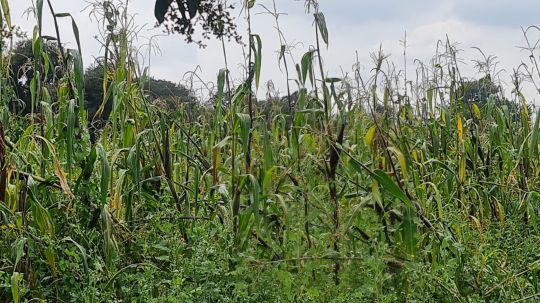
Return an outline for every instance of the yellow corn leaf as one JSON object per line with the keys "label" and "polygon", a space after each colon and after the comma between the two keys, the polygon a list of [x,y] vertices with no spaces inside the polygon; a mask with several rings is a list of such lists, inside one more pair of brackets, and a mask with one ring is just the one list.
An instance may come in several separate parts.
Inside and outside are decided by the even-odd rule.
{"label": "yellow corn leaf", "polygon": [[213,160],[213,185],[217,184],[218,180],[218,172],[221,156],[221,150],[227,143],[230,138],[228,135],[226,138],[225,138],[214,146],[213,146],[212,150]]}
{"label": "yellow corn leaf", "polygon": [[464,182],[465,178],[466,159],[467,158],[463,157],[460,159],[459,166],[459,173],[458,171],[459,180],[462,184]]}
{"label": "yellow corn leaf", "polygon": [[458,143],[461,143],[463,140],[463,126],[461,117],[458,116],[457,121],[458,140]]}
{"label": "yellow corn leaf", "polygon": [[504,227],[505,221],[505,213],[504,208],[500,202],[497,202],[496,207],[496,213],[501,225],[503,225]]}
{"label": "yellow corn leaf", "polygon": [[483,241],[483,231],[481,222],[475,217],[474,216],[470,216],[470,217],[474,224],[479,234],[480,240],[481,241]]}
{"label": "yellow corn leaf", "polygon": [[74,196],[69,186],[66,173],[64,171],[56,155],[56,151],[53,145],[50,141],[43,137],[39,136],[36,137],[38,138],[45,142],[49,150],[52,157],[54,169],[56,176],[58,177],[60,186],[69,199],[71,200],[75,197]]}
{"label": "yellow corn leaf", "polygon": [[119,213],[121,211],[123,196],[122,194],[125,181],[126,169],[125,171],[124,169],[119,171],[116,185],[114,189],[114,193],[112,194],[112,198],[110,201],[110,210],[115,213]]}
{"label": "yellow corn leaf", "polygon": [[372,126],[367,132],[365,136],[365,141],[366,145],[371,146],[372,146],[373,142],[373,140],[376,130],[376,126]]}
{"label": "yellow corn leaf", "polygon": [[412,156],[415,162],[418,163],[419,161],[418,154],[416,150],[413,150],[412,152]]}
{"label": "yellow corn leaf", "polygon": [[389,149],[396,157],[398,159],[401,170],[404,180],[407,180],[407,174],[406,161],[404,156],[402,152],[398,149],[394,147],[388,147],[388,151]]}
{"label": "yellow corn leaf", "polygon": [[476,117],[479,119],[481,118],[481,113],[479,108],[477,104],[475,103],[473,103],[472,106],[473,111]]}
{"label": "yellow corn leaf", "polygon": [[479,220],[474,216],[470,216],[470,217],[472,220],[479,233],[482,233],[482,226]]}

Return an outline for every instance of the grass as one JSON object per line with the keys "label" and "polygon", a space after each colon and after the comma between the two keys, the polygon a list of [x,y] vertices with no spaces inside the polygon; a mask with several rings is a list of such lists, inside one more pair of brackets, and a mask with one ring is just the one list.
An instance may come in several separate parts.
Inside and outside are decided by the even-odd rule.
{"label": "grass", "polygon": [[[403,75],[394,69],[383,52],[374,54],[374,68],[366,78],[356,71],[352,77],[327,77],[319,49],[328,44],[328,29],[316,3],[309,3],[314,13],[314,47],[297,61],[290,57],[284,33],[277,27],[283,45],[281,57],[298,88],[298,94],[287,95],[278,111],[255,100],[253,92],[260,82],[263,46],[259,36],[252,34],[245,80],[234,89],[227,69],[220,70],[211,104],[182,104],[172,113],[148,101],[143,90],[146,76],[136,62],[130,25],[104,18],[106,76],[103,85],[105,101],[113,103],[110,116],[93,143],[87,125],[92,118],[86,114],[80,48],[64,53],[63,77],[50,85],[42,76],[50,71],[38,22],[33,40],[36,57],[31,85],[32,109],[25,117],[11,110],[10,101],[14,96],[9,84],[9,38],[1,37],[7,48],[2,59],[0,155],[0,302],[53,302],[444,302],[535,302],[540,294],[538,282],[540,264],[537,247],[540,240],[538,210],[540,116],[535,116],[519,88],[524,78],[516,78],[512,98],[506,99],[499,90],[481,99],[467,99],[466,82],[460,75],[456,50],[449,41],[431,62],[417,65],[419,77],[406,90]],[[538,82],[535,64],[520,67],[530,80]],[[8,1],[2,1],[4,21],[9,25]],[[37,2],[36,17],[40,21],[43,2]],[[108,6],[93,12],[105,16]],[[126,7],[117,6],[118,18]],[[478,72],[480,78],[494,75]]]}

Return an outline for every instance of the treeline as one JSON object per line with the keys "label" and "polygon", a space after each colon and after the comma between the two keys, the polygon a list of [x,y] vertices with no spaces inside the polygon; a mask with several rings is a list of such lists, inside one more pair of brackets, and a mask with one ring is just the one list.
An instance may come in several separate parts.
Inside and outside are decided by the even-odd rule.
{"label": "treeline", "polygon": [[[14,93],[15,99],[11,100],[11,111],[21,114],[25,114],[30,112],[32,99],[31,92],[31,81],[34,77],[35,62],[32,47],[32,41],[28,39],[18,41],[12,51],[10,68],[11,76],[10,80]],[[85,70],[84,78],[85,94],[85,106],[88,110],[89,116],[92,117],[103,103],[105,95],[103,85],[105,78],[109,76],[102,59],[98,59]],[[173,104],[177,101],[188,102],[192,102],[196,99],[187,88],[182,85],[167,80],[163,80],[150,77],[145,81],[144,90],[147,98],[151,101],[162,100],[169,105]],[[61,64],[60,48],[56,42],[49,41],[44,44],[44,51],[48,56],[44,70],[46,70],[46,74],[42,76],[43,83],[45,83],[50,94],[54,94],[59,81],[62,81],[64,71],[60,68]],[[110,109],[110,103],[105,104],[103,114],[99,117],[106,118]],[[110,70],[115,66],[109,66]]]}
{"label": "treeline", "polygon": [[[32,104],[31,87],[31,81],[34,77],[35,62],[32,47],[32,40],[24,38],[17,42],[11,52],[10,79],[15,98],[10,101],[10,110],[15,113],[24,115],[31,112]],[[109,64],[106,70],[103,58],[97,58],[85,71],[84,77],[85,97],[85,107],[88,113],[88,119],[91,129],[100,129],[107,120],[111,110],[112,102],[107,102],[106,92],[103,85],[113,79],[105,79],[115,67]],[[196,98],[191,90],[182,85],[171,81],[150,77],[144,81],[144,94],[154,104],[163,108],[165,112],[173,116],[180,111],[180,107],[187,104],[193,113],[188,120],[194,120],[201,112],[201,106],[204,102]],[[467,80],[459,84],[458,97],[467,109],[465,113],[471,118],[473,109],[472,103],[481,108],[488,103],[489,98],[493,98],[496,104],[506,106],[514,119],[519,119],[520,105],[502,96],[500,89],[490,77],[486,76],[477,80]],[[290,117],[293,111],[294,103],[298,97],[298,92],[294,92],[289,96],[283,96],[278,93],[268,94],[265,99],[255,100],[255,110],[257,114],[269,122],[274,119],[276,114],[282,114],[286,117]],[[49,94],[55,95],[55,88],[64,77],[64,71],[61,67],[61,49],[55,41],[46,41],[43,46],[47,65],[44,69],[46,73],[41,77],[48,89]],[[390,109],[377,104],[373,111],[378,112]],[[210,107],[202,107],[208,113],[214,110]],[[287,119],[286,124],[291,124]]]}

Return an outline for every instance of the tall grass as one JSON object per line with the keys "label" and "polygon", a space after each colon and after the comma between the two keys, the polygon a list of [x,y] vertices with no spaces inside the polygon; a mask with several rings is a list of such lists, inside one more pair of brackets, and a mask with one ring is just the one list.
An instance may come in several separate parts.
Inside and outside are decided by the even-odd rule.
{"label": "tall grass", "polygon": [[[62,67],[50,66],[42,32],[43,1],[36,1],[31,113],[25,117],[9,110],[14,95],[9,85],[9,48],[1,61],[0,188],[0,297],[2,301],[108,301],[176,299],[210,301],[328,301],[332,300],[465,302],[502,301],[535,301],[538,295],[538,194],[540,117],[533,113],[520,89],[520,70],[537,84],[536,49],[529,47],[533,61],[516,71],[514,99],[506,102],[500,90],[477,103],[467,99],[456,48],[447,40],[430,63],[418,63],[415,80],[406,80],[381,51],[373,56],[375,65],[368,76],[356,69],[352,76],[332,77],[327,74],[320,49],[331,40],[324,16],[315,2],[308,3],[314,19],[313,47],[300,58],[293,58],[278,21],[276,8],[265,10],[274,15],[281,44],[279,61],[284,63],[288,85],[285,100],[288,111],[271,113],[273,118],[266,120],[255,98],[263,68],[263,41],[250,28],[245,80],[233,88],[227,68],[219,71],[211,105],[184,103],[174,115],[148,100],[143,89],[148,76],[144,67],[138,66],[134,31],[125,5],[112,2],[95,3],[91,12],[103,21],[104,98],[98,115],[110,104],[111,112],[95,143],[90,138],[87,121],[92,121],[84,107],[84,75],[80,44],[62,54]],[[44,81],[45,75],[57,67],[64,71],[52,93]],[[2,0],[3,22],[11,27],[8,1]],[[51,1],[46,2],[55,19],[71,16],[55,12]],[[490,68],[479,71],[479,77],[495,77]],[[77,25],[73,19],[73,36],[79,41]],[[2,45],[10,45],[10,37],[1,37]],[[248,21],[253,7],[246,2]],[[62,39],[56,26],[57,42]]]}

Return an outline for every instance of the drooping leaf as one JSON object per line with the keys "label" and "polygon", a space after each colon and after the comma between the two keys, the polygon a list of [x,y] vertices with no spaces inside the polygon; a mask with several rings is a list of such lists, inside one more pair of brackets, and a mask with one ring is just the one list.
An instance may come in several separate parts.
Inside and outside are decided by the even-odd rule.
{"label": "drooping leaf", "polygon": [[463,125],[462,120],[460,116],[458,116],[457,119],[457,125],[458,139],[458,143],[461,143],[463,140],[463,133],[464,133],[463,129]]}
{"label": "drooping leaf", "polygon": [[328,31],[324,14],[321,12],[319,12],[315,14],[315,18],[319,31],[324,42],[328,47],[329,42]]}
{"label": "drooping leaf", "polygon": [[410,207],[406,206],[404,210],[403,219],[401,225],[401,229],[405,248],[408,254],[412,255],[416,255],[416,224],[414,220],[414,209]]}
{"label": "drooping leaf", "polygon": [[12,276],[11,277],[11,289],[13,301],[15,303],[19,303],[20,301],[20,282],[21,282],[23,278],[23,274],[18,272],[13,272]]}
{"label": "drooping leaf", "polygon": [[164,23],[165,15],[166,14],[170,6],[171,2],[171,0],[156,0],[155,4],[154,13],[156,20],[157,18],[158,24]]}
{"label": "drooping leaf", "polygon": [[25,256],[24,247],[27,242],[27,238],[25,237],[20,237],[12,244],[13,255],[15,255],[15,259],[13,268],[16,268],[20,261],[23,256]]}
{"label": "drooping leaf", "polygon": [[307,79],[308,72],[311,70],[314,51],[312,50],[307,52],[303,55],[303,56],[301,60],[301,77],[302,83],[304,86]]}
{"label": "drooping leaf", "polygon": [[221,141],[212,148],[213,162],[213,185],[217,184],[218,180],[218,171],[220,162],[221,150],[227,143],[230,138],[229,136],[228,136]]}
{"label": "drooping leaf", "polygon": [[62,166],[57,157],[56,150],[53,144],[47,139],[43,137],[39,136],[36,137],[42,140],[42,141],[46,143],[47,147],[49,150],[52,157],[53,164],[55,173],[59,180],[60,185],[62,189],[67,196],[70,200],[74,198],[74,196],[68,183],[68,180],[66,174],[63,169]]}
{"label": "drooping leaf", "polygon": [[259,35],[254,34],[251,38],[252,40],[252,47],[255,57],[254,67],[255,69],[255,80],[256,88],[260,87],[259,86],[261,72],[262,56],[262,43],[261,39]]}
{"label": "drooping leaf", "polygon": [[473,103],[472,106],[473,111],[475,115],[477,118],[478,119],[482,118],[481,117],[481,113],[480,109],[476,103]]}
{"label": "drooping leaf", "polygon": [[529,155],[538,158],[538,149],[540,130],[540,114],[537,114],[536,117],[535,122],[529,142]]}
{"label": "drooping leaf", "polygon": [[32,214],[40,232],[43,234],[54,235],[54,225],[52,221],[49,213],[47,209],[42,206],[37,200],[33,199],[32,204]]}
{"label": "drooping leaf", "polygon": [[372,176],[392,195],[400,200],[408,206],[411,207],[413,206],[412,202],[396,183],[382,170],[375,170]]}
{"label": "drooping leaf", "polygon": [[372,147],[373,141],[374,136],[376,132],[376,126],[371,126],[373,127],[369,128],[365,136],[365,141],[366,145]]}
{"label": "drooping leaf", "polygon": [[251,207],[256,219],[258,220],[259,216],[259,212],[260,188],[258,180],[254,176],[250,174],[248,176],[250,183],[250,188],[249,186],[250,192],[249,196],[250,194]]}
{"label": "drooping leaf", "polygon": [[405,181],[406,179],[407,181],[407,169],[406,160],[404,155],[398,148],[391,146],[387,148],[397,157],[401,170],[402,175]]}
{"label": "drooping leaf", "polygon": [[109,210],[108,205],[103,205],[101,212],[101,219],[103,238],[103,250],[105,258],[106,263],[108,267],[112,267],[113,263],[115,259],[118,254],[118,247],[117,242],[114,235],[112,218]]}
{"label": "drooping leaf", "polygon": [[107,203],[107,199],[109,186],[109,181],[111,172],[110,171],[110,167],[108,159],[105,150],[101,144],[98,144],[97,149],[99,151],[99,155],[101,164],[101,172],[100,195],[100,199],[101,205],[105,205]]}
{"label": "drooping leaf", "polygon": [[67,237],[63,239],[63,241],[68,242],[69,242],[75,245],[79,251],[82,257],[83,264],[83,268],[86,274],[90,273],[89,272],[89,269],[87,261],[88,257],[86,250],[86,249],[70,237]]}
{"label": "drooping leaf", "polygon": [[239,127],[239,134],[242,141],[243,151],[246,155],[248,151],[249,132],[250,134],[251,128],[251,122],[249,114],[237,113],[237,119]]}
{"label": "drooping leaf", "polygon": [[196,15],[200,5],[200,1],[202,0],[187,0],[187,2],[188,12],[191,19],[193,19]]}

